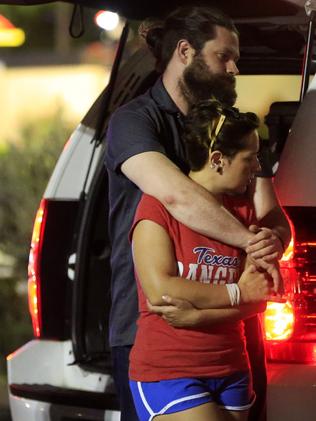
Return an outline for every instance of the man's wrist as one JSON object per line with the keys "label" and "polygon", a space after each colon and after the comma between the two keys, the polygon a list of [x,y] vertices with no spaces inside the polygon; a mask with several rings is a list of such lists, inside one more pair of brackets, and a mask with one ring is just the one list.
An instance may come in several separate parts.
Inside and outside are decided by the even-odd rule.
{"label": "man's wrist", "polygon": [[245,252],[248,246],[249,246],[249,242],[255,237],[255,233],[254,233],[250,231],[248,231],[247,235],[245,237],[245,243],[242,245],[241,249],[242,248]]}
{"label": "man's wrist", "polygon": [[281,244],[283,252],[284,253],[286,249],[286,247],[285,243],[283,239],[280,235],[277,235],[278,238]]}
{"label": "man's wrist", "polygon": [[287,247],[287,245],[286,245],[284,240],[281,235],[277,230],[273,229],[272,230],[274,234],[278,239],[279,240],[282,247],[282,249],[283,253],[284,253]]}

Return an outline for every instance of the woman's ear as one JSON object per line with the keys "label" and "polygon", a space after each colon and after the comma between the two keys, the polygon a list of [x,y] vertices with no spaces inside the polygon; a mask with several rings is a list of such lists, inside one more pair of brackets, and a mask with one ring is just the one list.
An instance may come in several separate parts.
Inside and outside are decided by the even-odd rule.
{"label": "woman's ear", "polygon": [[223,168],[224,164],[223,155],[220,151],[214,151],[209,153],[209,165],[211,169],[216,169],[218,172],[218,170]]}
{"label": "woman's ear", "polygon": [[191,63],[192,59],[193,58],[195,54],[195,50],[187,40],[183,39],[182,39],[178,41],[176,49],[177,50],[177,54],[181,62],[186,65]]}

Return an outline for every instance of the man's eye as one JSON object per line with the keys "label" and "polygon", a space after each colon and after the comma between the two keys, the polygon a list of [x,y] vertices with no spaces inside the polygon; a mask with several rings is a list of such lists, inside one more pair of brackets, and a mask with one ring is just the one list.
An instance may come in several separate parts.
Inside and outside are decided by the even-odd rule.
{"label": "man's eye", "polygon": [[228,61],[229,59],[228,55],[224,53],[218,53],[218,56],[221,61]]}

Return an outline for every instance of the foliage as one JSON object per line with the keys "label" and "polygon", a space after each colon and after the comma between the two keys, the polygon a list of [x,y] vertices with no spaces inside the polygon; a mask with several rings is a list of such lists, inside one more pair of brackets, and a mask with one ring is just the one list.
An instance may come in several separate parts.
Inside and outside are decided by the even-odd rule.
{"label": "foliage", "polygon": [[63,146],[71,132],[71,127],[62,116],[62,111],[58,110],[53,116],[45,118],[39,121],[26,123],[21,131],[19,141],[8,140],[4,149],[0,150],[0,177],[1,181],[0,190],[0,230],[1,234],[0,241],[0,249],[5,253],[12,256],[16,259],[16,275],[25,279],[26,275],[27,262],[33,222],[38,205],[50,175]]}
{"label": "foliage", "polygon": [[17,289],[18,283],[17,279],[1,279],[0,298],[0,317],[1,321],[0,328],[0,376],[5,370],[5,357],[31,339],[32,335],[32,327],[30,319],[27,309],[27,299],[26,294],[19,293]]}
{"label": "foliage", "polygon": [[[53,29],[54,21],[54,7],[53,3],[48,5],[26,6],[16,6],[0,5],[0,13],[10,20],[15,26],[23,29],[26,33],[26,44],[22,48],[28,47],[28,45],[36,45],[39,47],[46,45],[52,45],[54,33]],[[44,34],[43,30],[46,26],[45,36],[39,36],[40,33]]]}
{"label": "foliage", "polygon": [[[77,40],[71,40],[68,29],[70,24],[72,11],[74,6],[66,3],[54,3],[49,4],[21,6],[17,5],[0,5],[0,13],[11,21],[15,26],[23,29],[26,34],[26,43],[19,49],[28,51],[31,49],[50,49],[54,47],[56,41],[57,33],[61,31],[63,36],[68,39],[67,42],[72,41],[73,48],[77,47],[81,44],[85,44],[88,42],[95,41],[99,36],[100,29],[95,25],[93,20],[96,10],[87,8],[84,9],[84,34]],[[63,15],[66,27],[60,27],[60,16]],[[80,26],[77,19],[75,24]]]}

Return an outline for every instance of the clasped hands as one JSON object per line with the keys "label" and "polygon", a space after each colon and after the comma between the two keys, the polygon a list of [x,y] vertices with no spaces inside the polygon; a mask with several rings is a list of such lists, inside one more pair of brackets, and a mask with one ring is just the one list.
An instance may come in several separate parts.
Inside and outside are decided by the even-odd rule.
{"label": "clasped hands", "polygon": [[253,264],[257,270],[266,272],[270,277],[273,284],[272,290],[276,296],[284,294],[283,281],[280,273],[278,260],[283,256],[283,244],[279,237],[275,234],[273,230],[268,228],[251,225],[248,230],[255,234],[248,244],[245,250],[247,253],[248,261]]}

